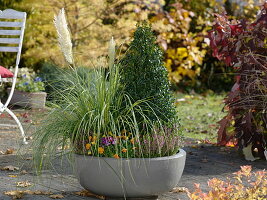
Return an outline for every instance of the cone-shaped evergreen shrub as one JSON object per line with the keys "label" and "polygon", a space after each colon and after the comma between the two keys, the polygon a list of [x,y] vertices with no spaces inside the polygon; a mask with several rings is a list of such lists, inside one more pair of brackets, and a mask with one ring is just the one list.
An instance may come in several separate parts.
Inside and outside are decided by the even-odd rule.
{"label": "cone-shaped evergreen shrub", "polygon": [[[166,123],[173,123],[176,119],[176,113],[171,92],[170,93],[169,81],[168,81],[166,68],[163,65],[162,58],[162,52],[156,43],[155,43],[156,39],[152,31],[150,26],[145,22],[137,25],[137,28],[134,34],[134,39],[131,43],[128,51],[125,56],[122,60],[122,82],[125,86],[125,91],[127,92],[134,102],[140,100],[147,99],[148,105],[145,102],[142,107],[146,114],[150,120],[155,120],[160,119],[161,122]],[[138,122],[142,125],[141,121]]]}

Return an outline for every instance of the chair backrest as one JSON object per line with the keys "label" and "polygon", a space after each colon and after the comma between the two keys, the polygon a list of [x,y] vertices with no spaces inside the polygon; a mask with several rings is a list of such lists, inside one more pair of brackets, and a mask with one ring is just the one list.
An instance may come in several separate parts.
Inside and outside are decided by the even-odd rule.
{"label": "chair backrest", "polygon": [[27,16],[26,12],[21,12],[11,9],[7,9],[3,11],[0,11],[0,52],[13,52],[17,53],[16,62],[16,66],[18,66],[19,65],[21,52],[25,26],[26,20],[26,16]]}
{"label": "chair backrest", "polygon": [[17,53],[15,70],[13,79],[10,93],[4,105],[0,105],[0,113],[4,111],[7,107],[10,102],[12,97],[14,93],[16,82],[18,71],[18,67],[20,60],[22,45],[23,40],[26,21],[26,16],[27,16],[26,12],[20,12],[15,10],[9,9],[7,9],[3,11],[0,11],[0,52],[12,52]]}

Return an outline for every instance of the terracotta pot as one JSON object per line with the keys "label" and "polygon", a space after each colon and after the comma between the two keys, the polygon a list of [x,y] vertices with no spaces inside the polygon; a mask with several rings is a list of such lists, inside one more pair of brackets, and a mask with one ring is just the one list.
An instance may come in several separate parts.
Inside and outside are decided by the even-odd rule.
{"label": "terracotta pot", "polygon": [[94,157],[83,155],[79,155],[75,154],[76,170],[76,174],[82,186],[86,189],[97,194],[109,197],[142,197],[155,196],[169,191],[177,185],[180,179],[184,169],[186,157],[186,152],[180,148],[180,152],[175,155],[167,157],[151,158],[136,158],[122,159],[108,158]]}
{"label": "terracotta pot", "polygon": [[[44,92],[32,92],[32,93],[15,90],[11,100],[9,104],[16,105],[23,107],[27,107],[35,109],[41,109],[45,108],[46,96],[48,95]],[[8,94],[10,94],[10,88],[8,88]]]}

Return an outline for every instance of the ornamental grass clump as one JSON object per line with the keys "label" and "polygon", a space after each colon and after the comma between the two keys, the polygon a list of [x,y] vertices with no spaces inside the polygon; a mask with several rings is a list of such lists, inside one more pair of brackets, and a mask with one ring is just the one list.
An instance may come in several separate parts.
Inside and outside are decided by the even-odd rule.
{"label": "ornamental grass clump", "polygon": [[[163,122],[156,113],[160,110],[155,111],[151,106],[149,99],[133,98],[127,91],[127,83],[121,81],[122,66],[115,62],[115,42],[112,37],[109,46],[108,66],[102,66],[89,70],[85,70],[86,73],[81,74],[82,71],[75,67],[75,63],[71,63],[70,69],[63,72],[59,89],[56,89],[53,96],[52,109],[48,116],[44,119],[40,128],[34,135],[34,160],[38,170],[41,170],[46,163],[59,153],[72,153],[96,157],[127,158],[159,157],[172,155],[177,153],[181,144],[177,129],[173,127],[169,128],[165,125],[166,119]],[[142,127],[140,130],[140,122],[142,122]],[[149,107],[149,112],[145,109]]]}
{"label": "ornamental grass clump", "polygon": [[239,21],[229,21],[226,15],[217,15],[216,23],[213,28],[209,33],[210,44],[213,49],[213,55],[219,59],[224,61],[228,66],[234,67],[236,74],[236,82],[228,96],[225,100],[225,107],[228,113],[226,117],[220,121],[220,128],[218,134],[218,143],[224,145],[231,140],[236,141],[239,148],[244,153],[246,160],[254,160],[260,158],[267,159],[267,114],[266,112],[267,106],[266,102],[267,98],[267,38],[267,2],[265,2],[257,16],[257,18],[254,22],[250,23],[245,20]]}

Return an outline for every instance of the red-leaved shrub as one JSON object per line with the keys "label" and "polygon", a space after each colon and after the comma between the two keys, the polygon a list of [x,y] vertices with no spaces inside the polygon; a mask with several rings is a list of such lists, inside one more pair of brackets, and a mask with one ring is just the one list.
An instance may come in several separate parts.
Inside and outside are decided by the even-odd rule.
{"label": "red-leaved shrub", "polygon": [[247,153],[246,157],[252,160],[256,157],[264,158],[266,156],[267,122],[267,0],[259,12],[255,21],[251,23],[245,20],[237,21],[229,21],[225,14],[221,15],[216,14],[216,23],[213,28],[209,33],[210,45],[213,50],[213,55],[235,69],[236,73],[236,82],[225,100],[225,108],[228,112],[227,116],[220,121],[220,128],[218,134],[218,143],[224,145],[228,142],[233,139],[237,140],[237,144],[242,151]]}

